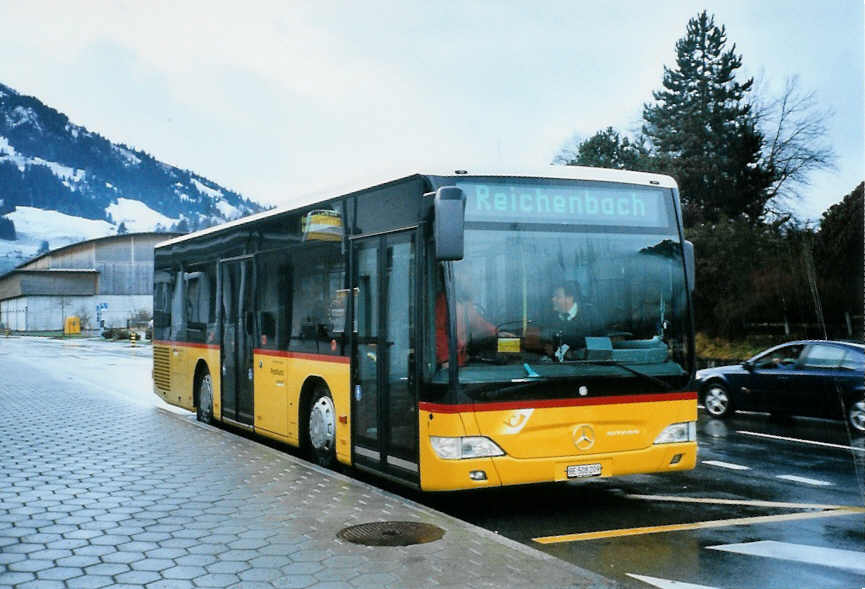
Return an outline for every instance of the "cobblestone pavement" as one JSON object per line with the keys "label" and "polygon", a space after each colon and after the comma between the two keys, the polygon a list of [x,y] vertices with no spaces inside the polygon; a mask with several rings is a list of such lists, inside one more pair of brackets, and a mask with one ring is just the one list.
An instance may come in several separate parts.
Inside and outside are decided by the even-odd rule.
{"label": "cobblestone pavement", "polygon": [[[0,587],[43,588],[146,587],[150,588],[215,587],[311,587],[320,588],[405,587],[612,587],[612,582],[481,529],[228,432],[196,423],[194,419],[128,402],[121,397],[39,372],[7,355],[0,355]],[[447,532],[440,541],[406,547],[366,547],[343,542],[335,536],[342,527],[373,521],[418,521],[437,525]]]}

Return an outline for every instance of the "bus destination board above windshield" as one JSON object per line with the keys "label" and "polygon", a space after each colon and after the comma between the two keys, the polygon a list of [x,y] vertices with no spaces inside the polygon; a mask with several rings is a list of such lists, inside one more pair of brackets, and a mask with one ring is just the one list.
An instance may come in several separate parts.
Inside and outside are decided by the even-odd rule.
{"label": "bus destination board above windshield", "polygon": [[456,183],[466,194],[466,221],[485,221],[531,223],[556,223],[586,225],[618,225],[638,227],[665,228],[671,226],[672,216],[669,204],[670,194],[668,189],[630,185],[593,182],[558,182],[547,180],[533,182],[529,180],[500,182],[467,179]]}

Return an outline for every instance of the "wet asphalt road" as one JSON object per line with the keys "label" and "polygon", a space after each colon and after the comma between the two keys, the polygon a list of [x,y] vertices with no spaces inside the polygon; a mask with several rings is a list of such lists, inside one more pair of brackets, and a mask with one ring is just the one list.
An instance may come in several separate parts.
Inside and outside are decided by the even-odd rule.
{"label": "wet asphalt road", "polygon": [[[425,503],[635,588],[653,586],[687,589],[671,581],[709,587],[763,588],[768,587],[865,587],[865,516],[862,512],[839,515],[819,506],[863,506],[863,439],[850,439],[841,423],[794,418],[786,423],[775,423],[765,414],[739,414],[724,422],[708,419],[701,410],[698,434],[700,449],[696,470],[666,475],[644,475],[453,496],[432,498]],[[609,538],[541,544],[535,538],[581,533],[733,519],[739,524],[626,536],[620,532]],[[757,556],[754,552],[769,549],[788,558]],[[820,442],[845,448],[772,438],[766,435]],[[716,548],[742,543],[743,554]],[[654,577],[653,585],[635,577]],[[794,519],[808,513],[808,519]],[[780,516],[767,521],[764,516]]]}
{"label": "wet asphalt road", "polygon": [[[763,414],[739,414],[726,421],[711,420],[701,410],[698,431],[700,450],[697,468],[691,472],[588,480],[570,483],[457,494],[420,495],[350,471],[348,473],[378,485],[635,588],[664,587],[683,589],[703,587],[801,587],[828,588],[865,587],[865,481],[865,441],[849,435],[843,423],[797,418],[780,423]],[[129,347],[128,343],[46,340],[39,338],[11,338],[0,341],[0,356],[13,353],[37,370],[64,375],[88,387],[102,387],[110,381],[114,392],[133,403],[167,407],[151,393],[149,346]],[[685,529],[626,535],[620,530],[609,537],[540,543],[537,539],[601,531],[646,528],[677,524],[698,524]]]}

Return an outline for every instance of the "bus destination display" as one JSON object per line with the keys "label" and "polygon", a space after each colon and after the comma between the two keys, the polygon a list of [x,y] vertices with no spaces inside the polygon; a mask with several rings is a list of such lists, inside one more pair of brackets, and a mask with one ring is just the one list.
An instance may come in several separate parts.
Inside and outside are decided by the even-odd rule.
{"label": "bus destination display", "polygon": [[629,185],[606,185],[598,183],[570,184],[549,183],[473,182],[457,183],[467,196],[466,221],[476,221],[560,223],[587,225],[618,225],[660,228],[669,226],[671,216],[668,211],[669,190],[664,189]]}

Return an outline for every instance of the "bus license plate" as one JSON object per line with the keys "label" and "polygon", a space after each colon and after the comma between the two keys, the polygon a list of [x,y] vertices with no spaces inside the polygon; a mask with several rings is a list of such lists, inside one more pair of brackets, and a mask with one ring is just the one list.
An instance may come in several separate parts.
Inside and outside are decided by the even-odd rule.
{"label": "bus license plate", "polygon": [[600,463],[593,463],[595,464],[573,465],[567,467],[567,478],[577,478],[584,477],[599,476],[602,471]]}

